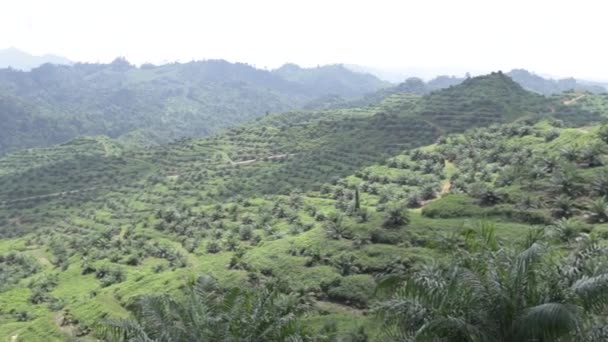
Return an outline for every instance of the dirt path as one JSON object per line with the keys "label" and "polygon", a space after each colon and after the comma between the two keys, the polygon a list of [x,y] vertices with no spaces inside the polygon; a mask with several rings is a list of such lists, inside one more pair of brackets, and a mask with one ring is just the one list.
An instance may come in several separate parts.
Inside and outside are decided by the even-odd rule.
{"label": "dirt path", "polygon": [[[89,191],[97,189],[97,187],[92,187],[90,188],[79,189],[73,190],[53,193],[26,197],[15,199],[0,201],[0,206],[9,204],[14,203],[32,200],[49,198],[58,197],[71,194],[75,194],[80,192]],[[267,160],[274,160],[292,156],[297,155],[294,153],[289,154],[278,154],[247,160],[236,162],[230,162],[230,164],[220,165],[221,166],[225,166],[244,165],[251,164],[258,161]],[[179,175],[173,175],[173,174],[168,177],[179,177]],[[107,149],[104,143],[104,149],[105,147],[107,152]]]}
{"label": "dirt path", "polygon": [[563,104],[567,106],[571,105],[575,103],[579,100],[585,97],[586,95],[587,94],[582,94],[574,98],[569,100],[563,101]]}
{"label": "dirt path", "polygon": [[46,256],[43,250],[39,249],[37,249],[32,251],[32,255],[43,265],[47,267],[52,267],[53,265]]}
{"label": "dirt path", "polygon": [[439,199],[444,195],[449,193],[451,189],[452,183],[448,180],[444,180],[441,185],[441,188],[439,192],[435,198],[421,202],[421,208],[425,206],[430,203]]}
{"label": "dirt path", "polygon": [[95,190],[97,188],[93,187],[89,188],[73,190],[60,192],[41,195],[27,197],[15,199],[10,200],[0,201],[0,205],[4,205],[12,203],[16,203],[18,202],[31,200],[49,198],[63,196],[65,195],[79,193],[79,192]]}
{"label": "dirt path", "polygon": [[441,191],[440,191],[439,195],[440,197],[450,192],[452,184],[451,183],[449,180],[446,180],[442,185]]}
{"label": "dirt path", "polygon": [[105,157],[109,157],[110,156],[110,152],[108,147],[105,141],[101,140],[100,142],[103,147],[104,151],[104,153]]}
{"label": "dirt path", "polygon": [[286,157],[293,156],[296,154],[294,153],[290,154],[280,154],[268,156],[260,158],[252,159],[243,161],[235,162],[231,162],[230,166],[231,165],[241,165],[254,163],[254,162],[263,160],[267,159],[269,160],[280,159]]}
{"label": "dirt path", "polygon": [[446,160],[445,165],[444,173],[445,179],[442,181],[440,190],[436,197],[432,199],[426,201],[422,201],[421,206],[422,207],[426,206],[427,204],[440,199],[443,195],[448,194],[451,190],[452,184],[450,180],[452,176],[457,170],[456,166],[453,163]]}

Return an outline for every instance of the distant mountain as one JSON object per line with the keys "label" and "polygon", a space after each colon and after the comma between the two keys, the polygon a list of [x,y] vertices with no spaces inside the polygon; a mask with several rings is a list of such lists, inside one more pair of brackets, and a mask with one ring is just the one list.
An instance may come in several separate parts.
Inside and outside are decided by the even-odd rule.
{"label": "distant mountain", "polygon": [[547,79],[537,75],[524,69],[514,69],[507,74],[525,88],[538,93],[546,95],[554,94],[572,90],[577,91],[586,91],[594,93],[602,93],[608,91],[605,87],[582,80],[578,80],[573,78],[568,78],[556,80],[552,79]]}
{"label": "distant mountain", "polygon": [[26,71],[30,70],[46,63],[68,65],[73,63],[66,58],[59,56],[48,54],[41,56],[35,56],[14,48],[9,48],[5,49],[0,49],[0,68],[10,68]]}
{"label": "distant mountain", "polygon": [[[608,84],[572,78],[557,79],[545,78],[524,69],[514,69],[507,74],[514,80],[527,89],[541,94],[548,95],[560,93],[567,91],[586,91],[594,93],[602,93],[608,91]],[[404,68],[400,69],[382,68],[378,68],[356,65],[347,65],[348,68],[355,71],[373,74],[379,78],[393,83],[397,83],[401,87],[407,80],[423,78],[428,79],[430,70],[422,68]],[[460,83],[466,79],[466,77],[449,76],[438,76],[427,82],[426,92],[446,88]],[[465,74],[465,71],[453,70],[453,74]],[[445,70],[435,70],[435,74],[441,73],[445,73]],[[477,70],[474,74],[480,74]]]}
{"label": "distant mountain", "polygon": [[147,64],[137,68],[124,59],[119,58],[109,64],[87,64],[77,63],[71,66],[46,64],[26,72],[9,69],[0,69],[0,154],[26,147],[39,147],[63,142],[80,135],[104,135],[141,142],[151,139],[150,143],[163,143],[185,137],[202,137],[269,112],[277,112],[301,108],[310,103],[323,104],[327,95],[334,94],[346,99],[352,99],[387,85],[373,76],[356,73],[339,66],[305,69],[293,66],[272,72],[258,69],[246,64],[214,60],[156,66]]}
{"label": "distant mountain", "polygon": [[468,73],[474,75],[483,75],[488,73],[488,70],[483,70],[467,68],[451,67],[383,67],[374,67],[351,64],[344,65],[351,70],[358,72],[367,73],[374,75],[383,80],[393,83],[400,83],[409,78],[414,77],[429,80],[439,75],[464,75]]}
{"label": "distant mountain", "polygon": [[328,94],[349,97],[357,96],[375,91],[380,88],[390,86],[390,83],[382,81],[378,78],[368,73],[354,72],[341,64],[321,66],[314,68],[302,68],[294,64],[286,64],[281,67],[272,71],[273,74],[277,75],[286,80],[303,85],[318,92],[317,95]]}

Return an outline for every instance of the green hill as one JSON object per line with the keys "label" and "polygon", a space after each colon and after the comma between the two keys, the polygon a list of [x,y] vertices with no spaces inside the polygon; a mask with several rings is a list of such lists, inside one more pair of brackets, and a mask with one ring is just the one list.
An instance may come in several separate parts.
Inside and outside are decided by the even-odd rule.
{"label": "green hill", "polygon": [[216,60],[179,64],[131,66],[125,59],[117,59],[110,64],[75,64],[71,66],[46,64],[27,72],[8,69],[0,69],[0,119],[3,123],[0,133],[0,155],[23,148],[45,146],[64,142],[80,135],[105,135],[116,138],[133,135],[136,131],[139,138],[130,140],[140,143],[164,143],[184,137],[202,137],[266,113],[301,108],[312,102],[322,105],[324,97],[333,94],[350,99],[378,89],[385,84],[370,75],[360,75],[338,67],[328,67],[313,69],[299,69],[303,73],[313,73],[316,79],[286,79],[275,73],[254,68],[248,65]]}
{"label": "green hill", "polygon": [[342,65],[331,65],[321,66],[314,68],[302,68],[294,64],[286,64],[281,67],[271,72],[279,76],[284,79],[304,86],[315,91],[320,95],[324,94],[335,95],[345,98],[350,98],[373,92],[379,89],[391,85],[369,74],[353,72]]}
{"label": "green hill", "polygon": [[[18,151],[0,159],[0,337],[29,341],[94,340],[98,323],[108,318],[126,317],[139,295],[163,292],[179,298],[184,286],[202,272],[214,276],[225,289],[234,286],[257,288],[276,283],[310,307],[300,322],[323,340],[336,341],[364,335],[373,341],[386,341],[385,329],[372,310],[387,297],[375,290],[377,278],[387,275],[407,275],[451,262],[458,255],[474,255],[476,240],[492,232],[503,250],[525,243],[532,232],[545,231],[542,240],[564,254],[576,249],[580,237],[605,239],[605,211],[602,206],[604,169],[608,156],[605,129],[595,123],[606,118],[605,97],[589,94],[546,98],[527,92],[503,74],[493,74],[427,95],[395,94],[370,107],[268,115],[203,139],[186,139],[159,146],[139,147],[104,137],[79,138],[62,145]],[[578,120],[556,120],[577,116]]]}

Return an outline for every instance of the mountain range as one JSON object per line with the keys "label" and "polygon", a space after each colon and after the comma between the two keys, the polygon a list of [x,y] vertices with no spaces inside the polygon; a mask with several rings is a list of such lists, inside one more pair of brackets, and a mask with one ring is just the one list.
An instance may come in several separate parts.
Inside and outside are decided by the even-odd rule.
{"label": "mountain range", "polygon": [[261,70],[245,64],[214,60],[157,66],[146,64],[136,68],[124,59],[118,58],[110,64],[90,64],[76,63],[72,65],[45,64],[26,72],[13,69],[0,69],[0,118],[3,122],[0,132],[0,154],[23,148],[43,146],[64,142],[81,135],[104,135],[146,144],[164,143],[185,137],[200,137],[268,113],[322,105],[328,96],[343,99],[352,99],[377,90],[388,85],[373,76],[355,73],[339,65],[307,69],[289,66],[272,71]]}
{"label": "mountain range", "polygon": [[[525,88],[531,91],[546,95],[550,95],[572,90],[577,91],[586,91],[598,93],[606,92],[608,88],[608,84],[571,78],[554,79],[543,77],[524,69],[515,69],[506,73]],[[354,65],[345,65],[353,71],[369,73],[378,77],[381,79],[400,84],[408,79],[419,80],[423,80],[418,77],[411,77],[411,75],[420,74],[420,70],[413,69],[409,72],[398,72],[370,67]],[[451,80],[448,85],[453,85],[459,83],[467,77],[447,76],[442,76],[428,77],[429,86],[427,90],[431,90],[438,89],[437,85],[449,79]],[[466,73],[464,71],[459,74]]]}
{"label": "mountain range", "polygon": [[0,49],[0,69],[5,68],[10,68],[27,71],[47,63],[63,65],[69,65],[73,62],[64,57],[50,54],[46,54],[41,56],[36,56],[12,47],[5,49]]}

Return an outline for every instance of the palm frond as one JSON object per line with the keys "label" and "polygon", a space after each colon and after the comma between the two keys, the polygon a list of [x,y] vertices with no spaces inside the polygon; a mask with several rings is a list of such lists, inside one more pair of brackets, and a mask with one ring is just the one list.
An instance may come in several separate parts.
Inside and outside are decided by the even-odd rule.
{"label": "palm frond", "polygon": [[112,319],[110,320],[106,320],[97,326],[96,329],[100,336],[105,340],[113,342],[134,341],[151,342],[155,342],[155,340],[149,338],[144,329],[137,321],[125,319]]}
{"label": "palm frond", "polygon": [[469,342],[483,341],[487,340],[486,336],[476,327],[463,319],[454,317],[442,317],[433,320],[427,323],[416,332],[415,339],[417,341],[435,341],[439,340],[458,341],[471,341]]}
{"label": "palm frond", "polygon": [[513,336],[518,340],[543,340],[556,341],[561,338],[567,338],[581,329],[582,320],[580,308],[572,304],[550,303],[546,303],[527,309],[515,322],[512,328]]}
{"label": "palm frond", "polygon": [[584,277],[575,282],[571,287],[575,294],[579,297],[584,308],[591,310],[600,310],[605,309],[608,305],[608,274],[603,274],[593,277]]}

